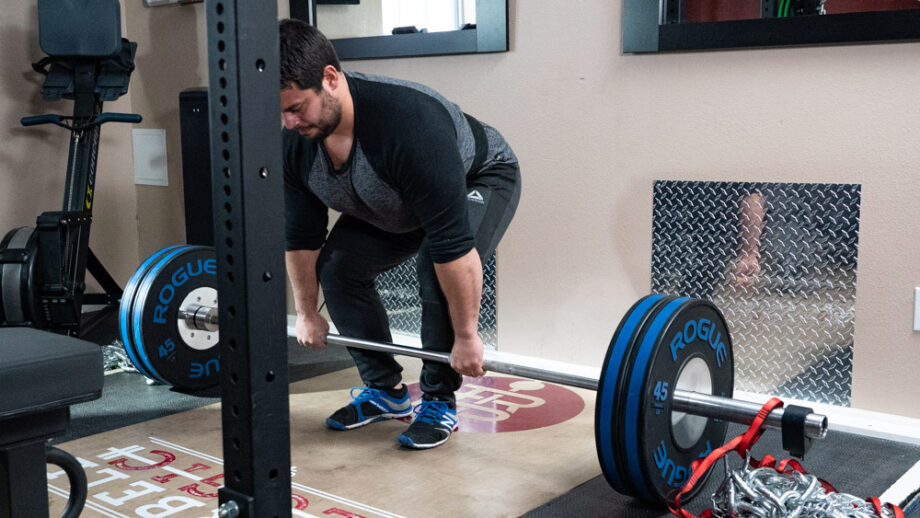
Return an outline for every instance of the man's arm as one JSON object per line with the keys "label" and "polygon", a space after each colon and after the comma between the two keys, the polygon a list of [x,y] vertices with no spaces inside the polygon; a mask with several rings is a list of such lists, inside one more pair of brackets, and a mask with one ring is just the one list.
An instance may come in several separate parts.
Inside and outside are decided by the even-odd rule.
{"label": "man's arm", "polygon": [[476,377],[484,375],[482,367],[483,344],[478,334],[478,322],[482,291],[482,265],[477,251],[473,249],[456,260],[441,264],[435,263],[435,270],[448,303],[455,339],[451,355],[451,365],[458,373]]}
{"label": "man's arm", "polygon": [[325,340],[329,330],[328,322],[317,311],[319,286],[316,274],[316,266],[319,250],[292,250],[285,253],[286,269],[291,281],[295,310],[297,314],[296,329],[298,343],[315,348],[325,347]]}

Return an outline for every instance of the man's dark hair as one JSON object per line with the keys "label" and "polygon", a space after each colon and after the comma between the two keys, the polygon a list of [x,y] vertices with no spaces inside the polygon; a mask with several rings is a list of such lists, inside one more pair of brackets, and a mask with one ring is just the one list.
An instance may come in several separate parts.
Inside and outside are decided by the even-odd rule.
{"label": "man's dark hair", "polygon": [[300,20],[287,19],[280,21],[280,56],[281,88],[285,89],[295,85],[301,89],[311,89],[318,93],[322,88],[323,71],[326,65],[333,65],[337,70],[341,71],[340,63],[331,42],[316,28]]}

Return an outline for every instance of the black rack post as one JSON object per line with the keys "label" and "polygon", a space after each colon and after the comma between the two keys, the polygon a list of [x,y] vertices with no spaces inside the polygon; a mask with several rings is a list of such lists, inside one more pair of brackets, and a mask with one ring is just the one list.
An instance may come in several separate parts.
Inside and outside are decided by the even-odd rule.
{"label": "black rack post", "polygon": [[[276,2],[244,0],[209,0],[206,4],[207,14],[212,187],[220,317],[222,414],[225,485],[219,492],[219,501],[228,516],[244,518],[290,518],[291,509],[290,443],[286,335],[285,273],[283,255],[282,167],[281,162],[278,20]],[[238,515],[229,510],[236,504]]]}

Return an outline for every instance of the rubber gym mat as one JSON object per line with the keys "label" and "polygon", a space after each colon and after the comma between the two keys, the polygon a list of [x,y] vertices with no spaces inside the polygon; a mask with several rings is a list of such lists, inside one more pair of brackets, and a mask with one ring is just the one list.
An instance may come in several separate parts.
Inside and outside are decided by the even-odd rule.
{"label": "rubber gym mat", "polygon": [[[54,439],[56,444],[155,419],[217,402],[219,397],[197,397],[172,391],[168,386],[147,384],[143,376],[135,372],[120,372],[106,376],[102,397],[97,400],[71,407],[71,423],[66,435]],[[351,367],[355,364],[347,350],[340,348],[329,348],[322,350],[309,350],[297,344],[295,338],[288,338],[289,378],[293,382]]]}
{"label": "rubber gym mat", "polygon": [[[866,437],[848,433],[830,431],[825,439],[816,441],[801,462],[806,471],[826,480],[839,491],[862,497],[879,497],[920,459],[920,446]],[[522,518],[544,518],[565,516],[594,517],[660,517],[673,516],[666,510],[650,506],[637,499],[621,495],[613,491],[601,476],[579,486],[562,496],[523,515]],[[697,514],[703,509],[710,507],[709,496],[714,493],[723,480],[724,469],[721,461],[713,466],[714,471],[707,484],[687,509]],[[757,459],[766,454],[781,458],[787,458],[781,447],[781,434],[776,431],[767,431],[755,446],[752,453]],[[727,438],[735,437],[746,431],[742,425],[731,424]],[[920,518],[920,506],[914,506],[906,516],[910,518]],[[740,466],[740,458],[734,452],[729,457],[733,469]]]}

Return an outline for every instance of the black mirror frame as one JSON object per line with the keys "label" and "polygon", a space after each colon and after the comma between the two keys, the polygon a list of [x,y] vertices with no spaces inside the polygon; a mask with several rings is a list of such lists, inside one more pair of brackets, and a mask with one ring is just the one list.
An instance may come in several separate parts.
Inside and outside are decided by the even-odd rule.
{"label": "black mirror frame", "polygon": [[[660,3],[647,0],[624,0],[622,22],[622,53],[635,53],[756,47],[910,41],[920,40],[920,9],[853,13],[787,18],[771,18],[703,23],[661,23]],[[668,3],[676,0],[663,0]]]}
{"label": "black mirror frame", "polygon": [[[505,52],[509,50],[508,25],[508,0],[476,0],[477,22],[475,29],[428,33],[403,34],[335,39],[331,39],[340,60],[375,59],[401,57],[443,55],[474,53]],[[291,16],[316,26],[316,4],[314,0],[289,0]]]}

